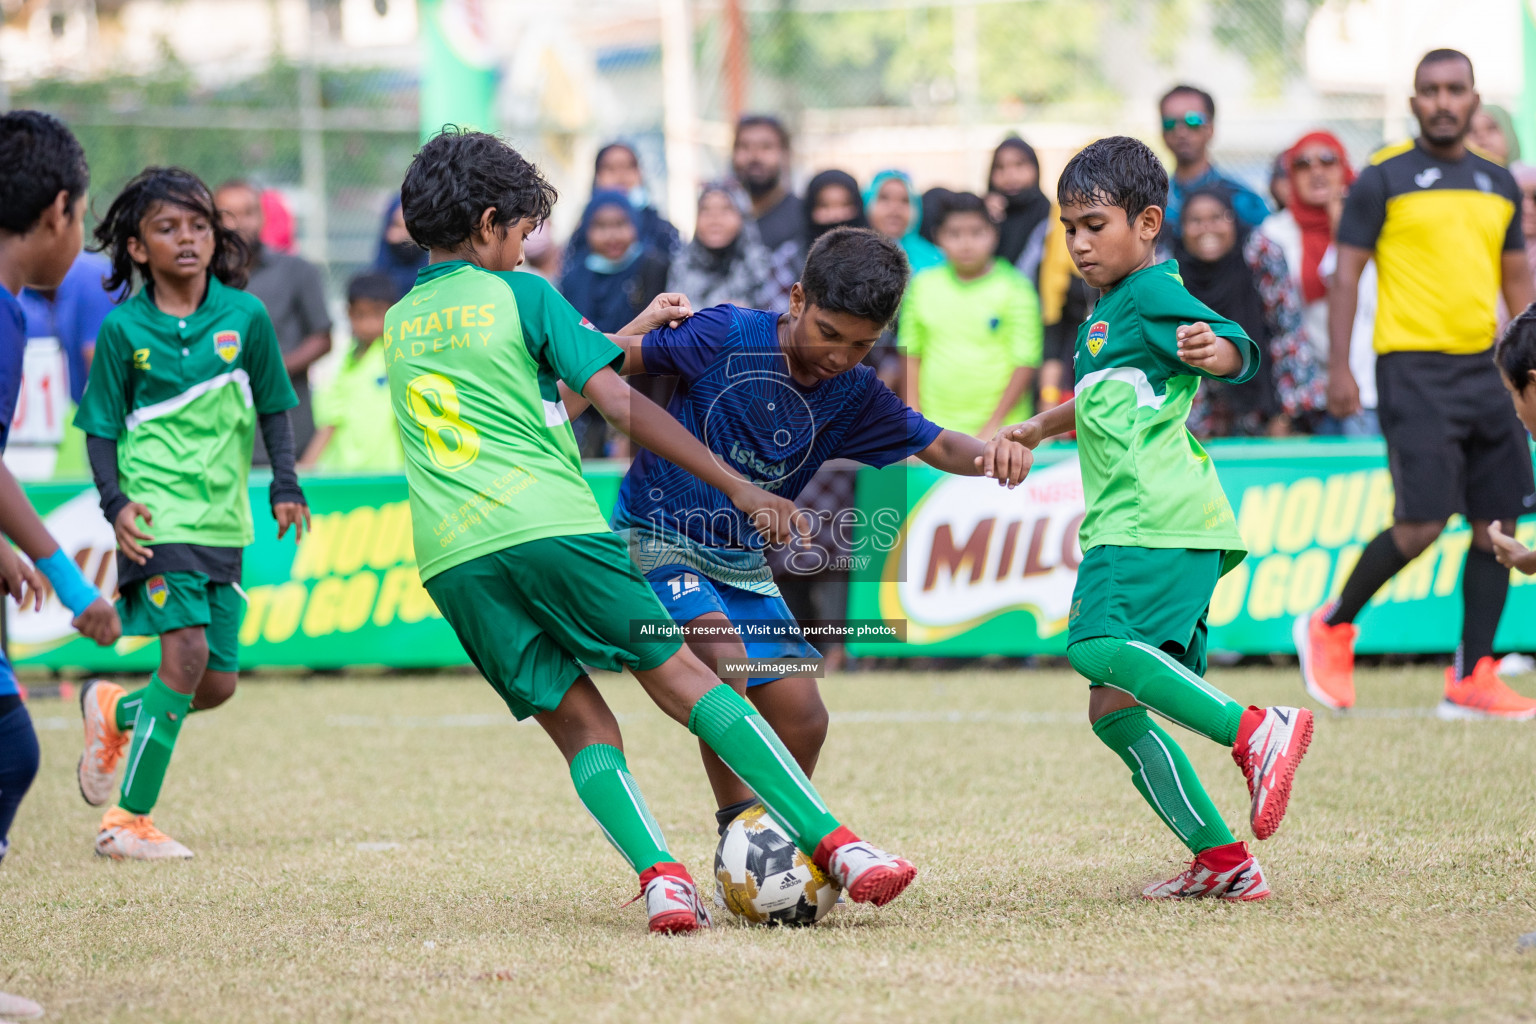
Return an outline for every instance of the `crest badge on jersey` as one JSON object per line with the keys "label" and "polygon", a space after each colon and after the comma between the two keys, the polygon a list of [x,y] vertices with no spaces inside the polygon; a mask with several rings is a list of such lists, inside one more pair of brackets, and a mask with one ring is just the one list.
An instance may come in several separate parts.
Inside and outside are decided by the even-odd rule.
{"label": "crest badge on jersey", "polygon": [[1107,322],[1102,320],[1091,324],[1087,337],[1087,347],[1091,355],[1097,356],[1102,349],[1107,340],[1109,326]]}
{"label": "crest badge on jersey", "polygon": [[213,336],[215,351],[222,360],[228,364],[233,363],[239,354],[241,346],[241,342],[239,332],[234,330],[223,330],[216,332]]}
{"label": "crest badge on jersey", "polygon": [[164,609],[168,599],[168,585],[163,575],[156,575],[149,578],[146,582],[146,593],[150,601],[156,608]]}

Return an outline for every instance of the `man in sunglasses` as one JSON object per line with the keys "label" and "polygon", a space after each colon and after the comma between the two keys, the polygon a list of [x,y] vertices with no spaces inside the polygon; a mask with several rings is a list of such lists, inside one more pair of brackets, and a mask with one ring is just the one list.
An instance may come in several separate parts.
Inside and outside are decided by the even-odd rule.
{"label": "man in sunglasses", "polygon": [[1214,132],[1215,106],[1213,97],[1204,90],[1183,83],[1172,88],[1160,101],[1163,141],[1176,159],[1164,218],[1167,231],[1177,233],[1185,197],[1194,190],[1216,186],[1222,187],[1231,194],[1237,218],[1249,227],[1258,227],[1270,213],[1263,198],[1242,183],[1222,173],[1211,164],[1208,152]]}

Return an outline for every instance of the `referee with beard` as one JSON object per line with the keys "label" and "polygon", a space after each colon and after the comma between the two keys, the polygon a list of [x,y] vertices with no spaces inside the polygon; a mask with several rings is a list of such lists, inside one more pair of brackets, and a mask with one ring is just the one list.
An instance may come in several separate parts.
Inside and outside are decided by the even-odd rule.
{"label": "referee with beard", "polygon": [[1378,590],[1437,539],[1453,513],[1468,518],[1473,532],[1462,575],[1463,633],[1438,711],[1442,718],[1536,719],[1536,702],[1514,692],[1497,676],[1492,644],[1509,589],[1509,573],[1495,558],[1488,525],[1498,519],[1509,532],[1535,489],[1526,433],[1512,410],[1489,351],[1495,339],[1499,293],[1512,313],[1524,309],[1534,298],[1521,227],[1521,194],[1508,170],[1468,149],[1465,138],[1479,102],[1470,58],[1455,50],[1437,49],[1426,54],[1417,65],[1410,107],[1421,128],[1419,138],[1379,151],[1350,190],[1337,235],[1339,264],[1329,297],[1330,358],[1329,411],[1339,419],[1360,411],[1359,392],[1347,361],[1359,279],[1366,263],[1374,257],[1380,279],[1375,329],[1380,422],[1396,497],[1394,524],[1366,546],[1336,601],[1296,621],[1295,639],[1307,690],[1335,709],[1354,704],[1353,665],[1356,619]]}

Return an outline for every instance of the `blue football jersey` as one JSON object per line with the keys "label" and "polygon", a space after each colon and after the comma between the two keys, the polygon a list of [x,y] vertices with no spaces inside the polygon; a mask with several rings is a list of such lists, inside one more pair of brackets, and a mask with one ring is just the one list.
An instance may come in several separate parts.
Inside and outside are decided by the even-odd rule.
{"label": "blue football jersey", "polygon": [[[899,461],[932,445],[942,429],[911,409],[864,364],[807,388],[793,380],[778,338],[779,314],[724,305],[699,311],[677,327],[650,332],[641,343],[647,373],[676,376],[679,382],[667,410],[710,449],[752,482],[785,498],[794,499],[824,463],[839,457],[878,467]],[[724,494],[650,451],[642,451],[632,464],[621,485],[613,516],[614,528],[660,528],[679,533],[698,544],[719,548],[762,547],[762,538]]]}

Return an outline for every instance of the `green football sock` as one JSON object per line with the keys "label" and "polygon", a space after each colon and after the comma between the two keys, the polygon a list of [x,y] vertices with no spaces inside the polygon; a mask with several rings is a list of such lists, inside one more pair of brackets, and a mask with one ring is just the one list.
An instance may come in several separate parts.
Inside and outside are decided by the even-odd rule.
{"label": "green football sock", "polygon": [[1073,668],[1093,683],[1100,683],[1125,692],[1139,703],[1178,724],[1226,746],[1234,745],[1245,708],[1181,664],[1167,653],[1142,642],[1100,637],[1073,643],[1067,650]]}
{"label": "green football sock", "polygon": [[148,814],[156,803],[180,728],[190,706],[192,695],[178,693],[171,689],[155,673],[149,685],[136,694],[139,704],[124,776],[119,806],[133,814]]}
{"label": "green football sock", "polygon": [[[142,688],[130,694],[126,694],[119,700],[116,711],[115,725],[118,731],[131,731],[134,725],[143,694],[146,688]],[[214,709],[201,709],[190,705],[186,714],[193,715]]]}
{"label": "green football sock", "polygon": [[604,744],[593,744],[579,750],[570,763],[571,777],[579,798],[612,844],[639,874],[656,863],[676,861],[668,851],[659,825],[649,810],[637,784],[628,771],[625,756],[618,748]]}
{"label": "green football sock", "polygon": [[1101,718],[1093,724],[1094,733],[1120,757],[1131,771],[1134,784],[1143,797],[1193,854],[1234,842],[1234,837],[1212,803],[1181,748],[1150,716],[1144,708],[1134,707],[1114,712]]}
{"label": "green football sock", "polygon": [[839,823],[827,809],[814,787],[774,732],[746,700],[727,685],[721,684],[706,692],[693,707],[688,722],[689,730],[708,744],[732,770],[758,795],[775,820],[786,829],[799,849],[814,858],[819,842],[839,828]]}
{"label": "green football sock", "polygon": [[119,732],[131,730],[136,720],[144,694],[148,687],[129,693],[125,693],[119,700],[116,706],[115,725]]}

